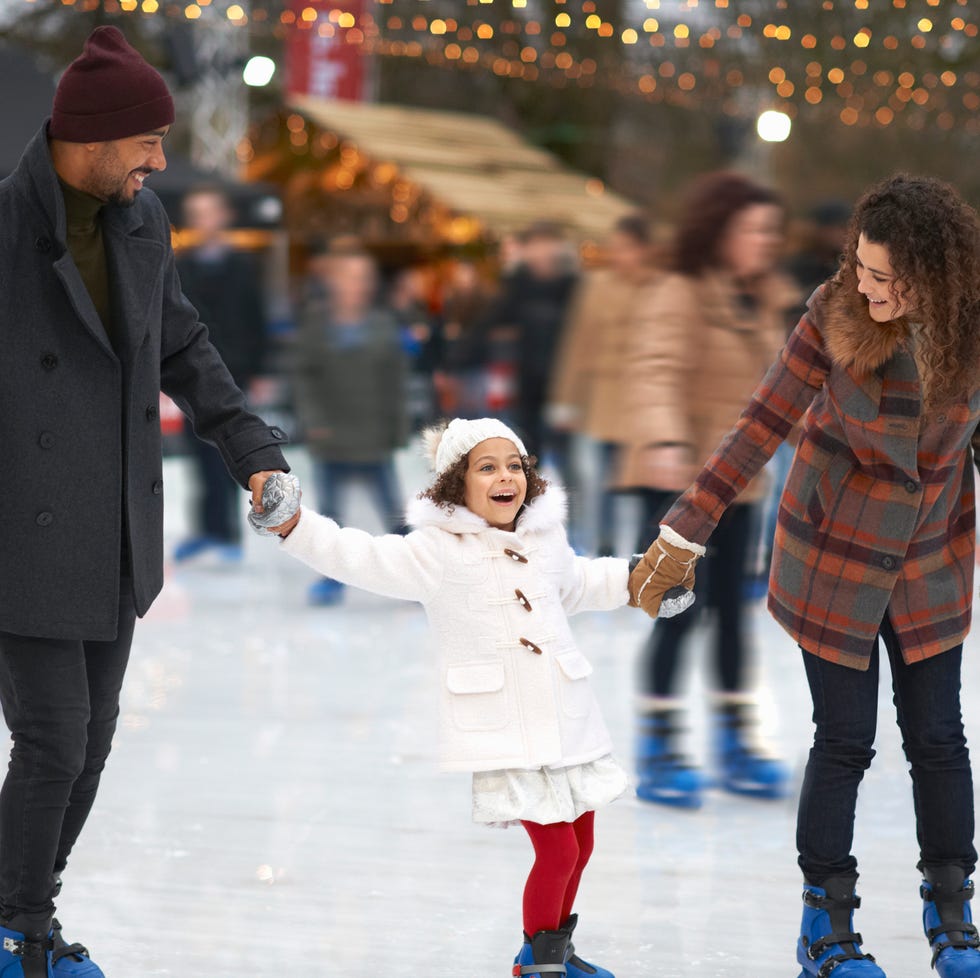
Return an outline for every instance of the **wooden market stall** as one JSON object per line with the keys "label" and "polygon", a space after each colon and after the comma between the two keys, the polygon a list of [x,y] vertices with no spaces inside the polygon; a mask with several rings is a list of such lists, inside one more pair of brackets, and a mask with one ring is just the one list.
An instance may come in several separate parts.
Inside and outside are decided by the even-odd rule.
{"label": "wooden market stall", "polygon": [[618,217],[636,208],[596,180],[568,169],[554,155],[533,146],[499,121],[480,116],[395,105],[351,102],[293,96],[283,110],[254,125],[240,151],[247,179],[271,182],[281,187],[287,228],[300,241],[346,233],[357,234],[379,252],[433,253],[450,247],[486,245],[533,222],[545,220],[559,224],[580,243],[600,238]]}

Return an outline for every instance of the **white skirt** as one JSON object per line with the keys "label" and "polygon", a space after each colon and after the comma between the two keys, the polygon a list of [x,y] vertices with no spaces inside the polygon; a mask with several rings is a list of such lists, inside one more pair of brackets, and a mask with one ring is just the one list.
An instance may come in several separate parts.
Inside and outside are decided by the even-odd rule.
{"label": "white skirt", "polygon": [[562,768],[510,769],[473,773],[473,822],[502,827],[528,821],[544,824],[574,821],[584,813],[607,805],[623,794],[629,786],[629,778],[625,771],[610,754],[591,762]]}

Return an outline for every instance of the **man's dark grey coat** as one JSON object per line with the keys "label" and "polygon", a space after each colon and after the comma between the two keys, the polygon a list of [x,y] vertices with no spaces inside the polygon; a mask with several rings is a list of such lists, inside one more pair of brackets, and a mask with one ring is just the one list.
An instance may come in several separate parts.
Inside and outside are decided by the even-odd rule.
{"label": "man's dark grey coat", "polygon": [[[129,553],[137,611],[142,617],[163,586],[163,490],[158,398],[163,389],[193,420],[195,431],[219,449],[233,477],[244,487],[254,472],[287,468],[280,447],[286,436],[246,411],[243,398],[182,291],[175,270],[168,219],[156,196],[144,188],[131,208],[107,206],[102,214],[117,350],[113,349],[67,248],[63,198],[51,160],[45,126],[30,143],[16,171],[0,183],[0,442],[4,467],[0,497],[0,630],[35,637],[103,640],[115,637],[122,552]],[[120,538],[123,526],[129,535],[126,548]]]}

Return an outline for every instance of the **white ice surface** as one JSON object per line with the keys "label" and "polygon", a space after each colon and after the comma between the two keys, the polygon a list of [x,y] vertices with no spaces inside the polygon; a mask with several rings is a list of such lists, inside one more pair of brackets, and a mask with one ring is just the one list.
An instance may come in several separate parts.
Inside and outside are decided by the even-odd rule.
{"label": "white ice surface", "polygon": [[[432,649],[420,608],[350,592],[342,609],[311,609],[304,603],[310,572],[276,552],[274,543],[249,536],[241,568],[169,567],[165,592],[137,632],[115,747],[93,815],[71,861],[58,911],[69,939],[84,941],[110,978],[177,976],[181,978],[375,978],[500,978],[508,974],[520,937],[520,896],[531,853],[524,833],[471,825],[468,778],[437,773],[434,758]],[[784,978],[798,975],[794,954],[801,891],[794,850],[794,800],[766,804],[711,792],[701,812],[679,812],[626,798],[600,813],[596,854],[582,883],[577,946],[620,978]],[[890,703],[885,669],[877,758],[862,788],[856,841],[864,903],[856,924],[890,978],[924,978],[930,959],[921,931],[910,786]],[[576,618],[575,629],[595,666],[596,686],[620,755],[631,766],[633,666],[648,624],[638,612]],[[763,610],[759,611],[763,720],[773,744],[793,766],[797,786],[812,729],[800,656]],[[188,482],[182,461],[167,462],[168,543],[181,537]],[[973,639],[966,660],[964,700],[969,733],[978,739],[980,674]],[[705,705],[698,668],[693,669],[691,752],[705,756]]]}

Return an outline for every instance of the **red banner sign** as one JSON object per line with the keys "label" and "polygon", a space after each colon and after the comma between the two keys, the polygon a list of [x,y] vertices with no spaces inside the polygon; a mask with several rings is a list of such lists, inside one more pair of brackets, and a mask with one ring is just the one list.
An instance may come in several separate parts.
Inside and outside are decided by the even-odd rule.
{"label": "red banner sign", "polygon": [[[363,55],[360,27],[368,0],[291,0],[290,8],[297,18],[287,39],[286,89],[288,93],[360,101],[369,98],[369,59]],[[316,18],[304,17],[304,11],[315,10]]]}

